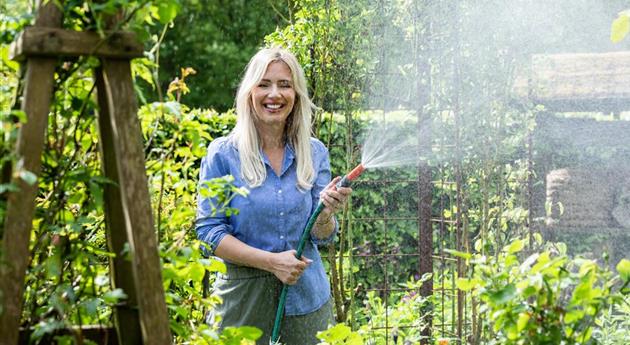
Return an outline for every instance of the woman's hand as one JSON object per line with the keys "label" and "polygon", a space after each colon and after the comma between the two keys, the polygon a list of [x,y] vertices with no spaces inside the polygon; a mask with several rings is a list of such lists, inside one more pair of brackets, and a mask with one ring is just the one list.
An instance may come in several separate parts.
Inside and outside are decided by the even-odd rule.
{"label": "woman's hand", "polygon": [[337,188],[336,185],[342,177],[338,176],[331,181],[324,189],[320,194],[320,199],[323,203],[325,207],[322,212],[327,218],[331,217],[333,214],[343,209],[352,191],[352,189],[348,187],[341,187]]}
{"label": "woman's hand", "polygon": [[312,263],[312,260],[302,256],[301,260],[296,259],[296,250],[290,250],[285,252],[275,253],[274,254],[271,259],[271,272],[280,280],[285,284],[292,285],[296,283],[310,263]]}

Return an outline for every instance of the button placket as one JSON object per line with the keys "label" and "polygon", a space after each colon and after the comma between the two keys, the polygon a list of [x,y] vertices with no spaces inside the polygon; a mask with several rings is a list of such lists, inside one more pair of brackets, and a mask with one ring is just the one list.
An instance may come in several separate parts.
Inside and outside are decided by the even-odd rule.
{"label": "button placket", "polygon": [[[283,192],[281,186],[278,187],[276,191],[277,199],[279,207],[279,211],[280,223],[283,225],[285,225],[286,221],[284,217],[285,213],[283,209],[284,209],[283,195],[282,194]],[[285,235],[281,233],[279,237],[281,240],[285,240]],[[283,226],[282,226],[280,231],[284,231],[285,226],[284,226]]]}

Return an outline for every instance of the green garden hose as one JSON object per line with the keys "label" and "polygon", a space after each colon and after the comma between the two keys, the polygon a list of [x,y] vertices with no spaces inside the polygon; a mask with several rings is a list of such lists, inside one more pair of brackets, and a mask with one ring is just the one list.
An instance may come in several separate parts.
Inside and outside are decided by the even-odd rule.
{"label": "green garden hose", "polygon": [[[284,313],[287,292],[290,285],[284,284],[280,295],[271,340],[271,344],[277,344],[279,339],[279,333]],[[311,216],[301,236],[296,253],[296,258],[301,259],[306,242],[314,225],[316,220],[324,208],[324,204],[320,201],[317,207]],[[356,179],[365,169],[362,164],[360,164],[346,175],[337,183],[336,187],[348,187],[354,179]]]}

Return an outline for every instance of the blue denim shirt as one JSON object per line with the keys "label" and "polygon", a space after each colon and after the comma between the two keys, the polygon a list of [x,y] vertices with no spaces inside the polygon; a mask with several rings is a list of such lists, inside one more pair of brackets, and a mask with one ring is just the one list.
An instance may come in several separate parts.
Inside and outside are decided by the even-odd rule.
{"label": "blue denim shirt", "polygon": [[[197,211],[196,230],[198,238],[216,248],[225,235],[229,234],[253,247],[272,252],[280,252],[297,248],[300,237],[319,201],[319,194],[331,180],[330,165],[328,151],[319,140],[312,138],[311,143],[313,162],[316,176],[312,189],[306,191],[298,189],[296,171],[297,162],[292,147],[287,143],[280,176],[274,172],[267,157],[261,151],[267,172],[267,177],[261,186],[251,189],[247,197],[236,196],[228,206],[239,209],[239,214],[230,216],[220,213],[213,215],[209,200],[199,196]],[[287,293],[285,315],[302,315],[318,310],[330,299],[330,286],[316,245],[332,240],[334,233],[331,237],[322,241],[312,236],[305,246],[303,256],[313,260],[296,284],[290,287]],[[216,177],[233,175],[236,187],[247,187],[241,176],[240,161],[237,149],[226,136],[214,140],[208,147],[207,154],[202,160],[200,172],[200,183]]]}

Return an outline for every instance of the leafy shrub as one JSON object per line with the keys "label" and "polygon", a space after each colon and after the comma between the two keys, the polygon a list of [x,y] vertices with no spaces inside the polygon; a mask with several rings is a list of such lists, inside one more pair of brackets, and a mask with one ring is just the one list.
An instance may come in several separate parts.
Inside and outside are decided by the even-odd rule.
{"label": "leafy shrub", "polygon": [[527,241],[517,239],[506,246],[496,256],[474,255],[452,251],[456,255],[465,258],[472,264],[474,273],[471,278],[460,278],[457,282],[458,289],[472,292],[481,299],[482,307],[489,321],[487,325],[488,344],[590,344],[596,342],[592,337],[595,330],[599,328],[597,321],[610,307],[623,304],[623,295],[628,293],[628,286],[630,282],[630,261],[624,259],[617,266],[619,275],[599,266],[595,261],[578,258],[572,259],[566,255],[566,247],[561,244],[547,244],[540,253],[533,253],[523,260],[518,257],[524,249]]}

